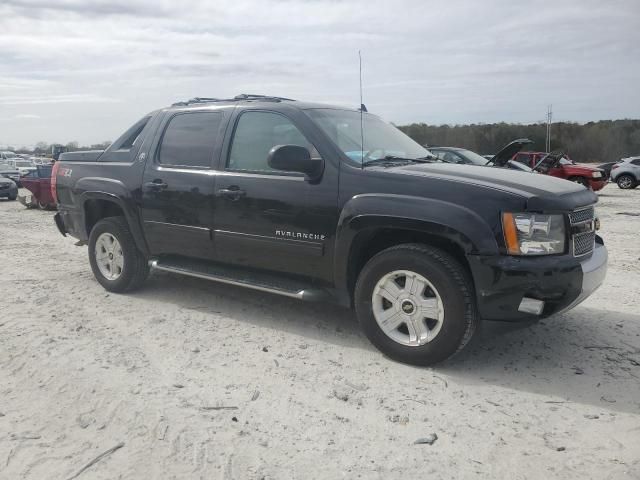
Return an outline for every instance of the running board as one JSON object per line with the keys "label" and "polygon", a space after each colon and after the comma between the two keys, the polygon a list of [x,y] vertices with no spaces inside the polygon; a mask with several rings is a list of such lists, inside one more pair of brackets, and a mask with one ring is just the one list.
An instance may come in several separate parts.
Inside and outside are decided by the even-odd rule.
{"label": "running board", "polygon": [[322,289],[312,288],[302,283],[270,274],[250,271],[240,268],[219,265],[185,259],[153,259],[148,263],[152,269],[190,276],[203,279],[252,289],[307,301],[320,301],[328,298],[328,292]]}

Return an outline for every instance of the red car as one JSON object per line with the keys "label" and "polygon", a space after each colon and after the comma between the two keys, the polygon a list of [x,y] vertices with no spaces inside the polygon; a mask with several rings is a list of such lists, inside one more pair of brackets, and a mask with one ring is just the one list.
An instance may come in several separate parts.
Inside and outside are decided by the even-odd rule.
{"label": "red car", "polygon": [[38,165],[36,169],[21,177],[20,180],[23,188],[25,188],[31,192],[35,201],[40,209],[52,209],[56,207],[56,203],[51,194],[51,183],[52,165]]}
{"label": "red car", "polygon": [[577,164],[568,158],[564,152],[556,151],[548,154],[543,152],[518,152],[512,159],[527,166],[541,173],[569,180],[581,184],[594,191],[601,190],[608,183],[608,178],[605,171],[600,168]]}

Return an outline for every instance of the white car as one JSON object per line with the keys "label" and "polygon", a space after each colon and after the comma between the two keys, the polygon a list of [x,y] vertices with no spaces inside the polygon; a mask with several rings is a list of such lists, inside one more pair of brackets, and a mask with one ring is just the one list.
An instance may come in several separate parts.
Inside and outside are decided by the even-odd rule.
{"label": "white car", "polygon": [[28,174],[29,172],[37,170],[36,165],[30,160],[23,159],[19,158],[10,158],[5,161],[9,166],[14,168],[19,171],[21,176]]}
{"label": "white car", "polygon": [[11,159],[15,160],[15,159],[19,158],[14,152],[10,151],[0,151],[0,161],[5,162],[6,162]]}
{"label": "white car", "polygon": [[611,167],[611,180],[617,183],[620,189],[632,189],[637,187],[640,183],[640,156],[633,157],[625,158]]}

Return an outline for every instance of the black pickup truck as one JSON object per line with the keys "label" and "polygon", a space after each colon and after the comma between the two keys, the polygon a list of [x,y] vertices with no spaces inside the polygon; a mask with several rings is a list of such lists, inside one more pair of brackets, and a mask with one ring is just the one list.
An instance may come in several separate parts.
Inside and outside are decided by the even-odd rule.
{"label": "black pickup truck", "polygon": [[565,180],[501,169],[443,163],[396,128],[365,111],[255,95],[242,95],[228,100],[197,98],[152,112],[133,125],[105,151],[64,153],[56,164],[53,185],[59,207],[55,220],[59,230],[89,244],[89,260],[96,278],[108,291],[123,292],[140,287],[151,268],[236,285],[311,301],[331,301],[354,309],[367,337],[389,357],[424,366],[450,357],[468,342],[481,319],[513,321],[539,319],[573,307],[594,291],[604,280],[607,258],[594,208],[598,196],[582,186]]}

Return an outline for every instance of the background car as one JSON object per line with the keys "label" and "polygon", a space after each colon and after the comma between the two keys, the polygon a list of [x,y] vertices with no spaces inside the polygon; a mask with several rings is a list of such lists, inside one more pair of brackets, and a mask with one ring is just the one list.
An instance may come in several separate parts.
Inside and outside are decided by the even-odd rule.
{"label": "background car", "polygon": [[7,160],[19,158],[14,152],[10,151],[0,151],[0,162],[6,162]]}
{"label": "background car", "polygon": [[31,192],[33,197],[31,204],[36,205],[43,210],[55,208],[57,202],[52,198],[51,185],[52,165],[38,165],[35,170],[30,172],[21,178],[22,186]]}
{"label": "background car", "polygon": [[0,198],[7,198],[12,201],[16,200],[18,193],[18,188],[16,184],[11,179],[4,177],[0,177]]}
{"label": "background car", "polygon": [[14,168],[19,171],[21,176],[23,176],[31,172],[36,170],[36,165],[30,160],[22,159],[18,157],[14,157],[6,160],[6,162],[9,166]]}
{"label": "background car", "polygon": [[577,164],[568,157],[565,152],[558,150],[550,153],[540,152],[520,152],[513,156],[513,160],[528,166],[541,173],[579,183],[594,191],[598,191],[606,186],[608,179],[604,170],[584,164]]}
{"label": "background car", "polygon": [[612,166],[611,175],[612,181],[616,182],[621,189],[632,189],[637,187],[640,182],[640,156],[624,158],[619,162]]}
{"label": "background car", "polygon": [[455,147],[428,147],[431,152],[442,161],[449,163],[466,164],[495,167],[506,168],[522,171],[532,172],[532,169],[522,164],[513,161],[512,157],[526,145],[533,142],[528,139],[518,139],[508,144],[504,147],[496,154],[492,156],[483,156],[467,149]]}
{"label": "background car", "polygon": [[10,166],[6,163],[0,161],[0,179],[2,177],[11,179],[16,185],[20,186],[20,171],[15,168]]}
{"label": "background car", "polygon": [[619,161],[617,162],[610,162],[604,163],[598,166],[598,168],[604,171],[606,175],[610,178],[611,174],[611,170],[614,164],[619,163]]}

